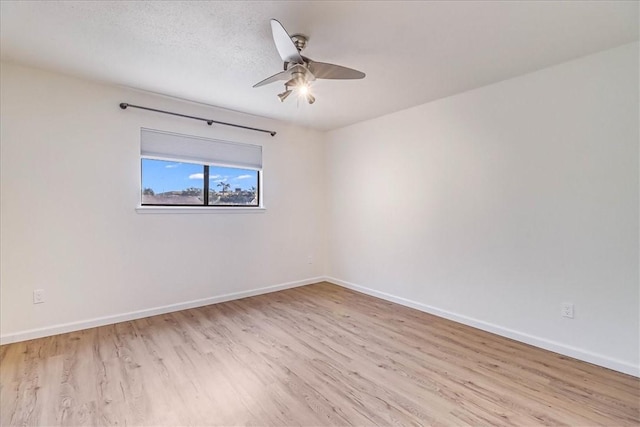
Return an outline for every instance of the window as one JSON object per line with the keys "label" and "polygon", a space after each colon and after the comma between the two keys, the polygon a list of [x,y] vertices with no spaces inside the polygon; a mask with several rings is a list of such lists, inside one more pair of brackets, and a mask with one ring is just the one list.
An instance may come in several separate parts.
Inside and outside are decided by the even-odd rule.
{"label": "window", "polygon": [[182,135],[145,129],[141,130],[141,205],[146,206],[181,206],[256,207],[260,206],[260,175],[262,164],[262,155],[260,146],[222,141]]}

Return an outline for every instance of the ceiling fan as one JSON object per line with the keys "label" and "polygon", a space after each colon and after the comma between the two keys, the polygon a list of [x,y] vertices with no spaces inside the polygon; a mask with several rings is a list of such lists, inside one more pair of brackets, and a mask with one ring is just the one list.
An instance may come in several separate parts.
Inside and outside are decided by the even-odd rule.
{"label": "ceiling fan", "polygon": [[284,63],[284,71],[280,72],[261,81],[253,86],[255,88],[278,81],[284,81],[285,91],[277,95],[282,103],[293,91],[297,91],[310,104],[315,103],[315,98],[310,91],[310,83],[317,79],[361,79],[365,77],[365,73],[349,68],[332,64],[314,61],[301,55],[301,51],[305,48],[309,38],[301,34],[289,35],[280,22],[274,19],[270,19],[274,43]]}

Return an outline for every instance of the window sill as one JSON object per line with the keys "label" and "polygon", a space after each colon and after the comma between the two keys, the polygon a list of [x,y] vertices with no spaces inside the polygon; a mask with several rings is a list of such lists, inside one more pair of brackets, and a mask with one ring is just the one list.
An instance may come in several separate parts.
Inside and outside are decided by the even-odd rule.
{"label": "window sill", "polygon": [[219,214],[223,213],[244,214],[248,213],[249,214],[264,213],[267,209],[263,207],[205,207],[195,206],[191,207],[179,206],[174,207],[172,206],[138,206],[135,208],[137,213],[148,214],[169,214],[174,213],[185,214],[183,213],[192,214]]}

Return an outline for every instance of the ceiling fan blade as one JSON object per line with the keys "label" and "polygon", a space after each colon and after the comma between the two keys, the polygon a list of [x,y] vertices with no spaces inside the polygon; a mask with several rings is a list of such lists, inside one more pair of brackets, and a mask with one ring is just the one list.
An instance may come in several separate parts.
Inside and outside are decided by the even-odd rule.
{"label": "ceiling fan blade", "polygon": [[280,22],[274,19],[271,19],[271,25],[274,42],[279,54],[284,62],[291,62],[300,64],[304,62],[290,36]]}
{"label": "ceiling fan blade", "polygon": [[365,77],[365,73],[361,72],[357,70],[333,64],[318,62],[308,60],[308,68],[315,77],[319,79],[361,79]]}
{"label": "ceiling fan blade", "polygon": [[278,81],[284,80],[288,80],[290,77],[290,72],[288,71],[282,71],[263,80],[253,86],[254,88],[258,87]]}

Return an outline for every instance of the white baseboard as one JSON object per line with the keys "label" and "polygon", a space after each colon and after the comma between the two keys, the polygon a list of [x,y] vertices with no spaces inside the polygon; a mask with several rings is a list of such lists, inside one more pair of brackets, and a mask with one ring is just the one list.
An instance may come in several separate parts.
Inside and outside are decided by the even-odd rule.
{"label": "white baseboard", "polygon": [[324,280],[337,285],[356,291],[392,302],[444,318],[479,329],[567,356],[637,377],[640,377],[640,367],[627,362],[611,358],[607,356],[591,352],[587,350],[566,345],[561,343],[514,330],[459,314],[451,312],[421,303],[368,288],[331,277],[325,277]]}
{"label": "white baseboard", "polygon": [[27,330],[0,336],[0,344],[6,344],[34,339],[96,327],[158,315],[233,300],[274,292],[324,281],[324,276],[297,281],[255,289],[184,302],[125,313],[67,323],[41,328]]}
{"label": "white baseboard", "polygon": [[0,336],[0,344],[6,344],[34,339],[127,321],[228,301],[264,294],[325,281],[356,291],[428,313],[518,341],[634,376],[640,377],[640,367],[633,364],[543,338],[524,333],[487,322],[444,310],[411,300],[375,290],[331,277],[317,277],[239,292],[130,312],[56,325],[48,327],[27,330]]}

